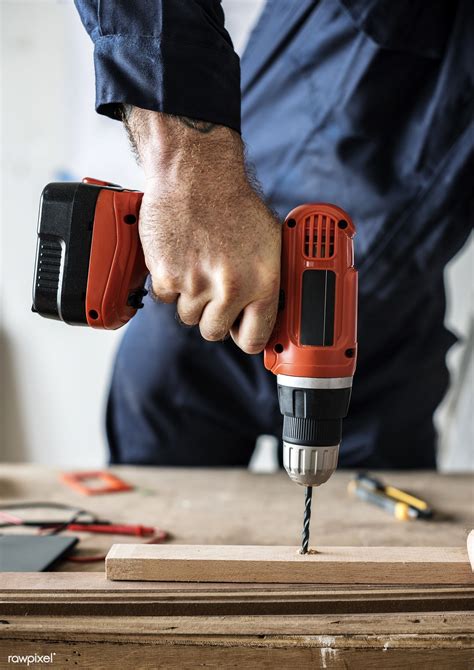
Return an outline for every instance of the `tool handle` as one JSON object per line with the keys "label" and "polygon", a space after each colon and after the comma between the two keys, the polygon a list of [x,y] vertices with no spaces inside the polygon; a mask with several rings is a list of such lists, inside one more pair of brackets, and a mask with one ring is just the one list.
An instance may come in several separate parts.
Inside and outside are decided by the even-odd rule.
{"label": "tool handle", "polygon": [[363,472],[356,475],[356,481],[373,490],[376,490],[394,500],[404,503],[417,510],[418,514],[417,516],[427,519],[431,518],[433,515],[433,511],[425,501],[407,492],[390,485],[386,485],[379,479],[367,473]]}
{"label": "tool handle", "polygon": [[358,485],[356,481],[351,481],[348,486],[348,490],[362,500],[374,504],[379,507],[384,509],[394,516],[399,520],[405,521],[419,516],[418,511],[405,503],[396,500],[385,495],[384,493],[369,489],[363,486]]}

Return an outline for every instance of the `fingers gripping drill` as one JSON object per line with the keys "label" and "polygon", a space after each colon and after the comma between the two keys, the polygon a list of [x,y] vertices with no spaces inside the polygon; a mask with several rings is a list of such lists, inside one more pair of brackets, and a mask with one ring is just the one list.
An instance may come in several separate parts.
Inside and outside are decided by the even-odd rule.
{"label": "fingers gripping drill", "polygon": [[[342,420],[347,414],[356,362],[357,294],[357,273],[354,268],[353,251],[354,224],[342,209],[329,204],[305,204],[291,211],[283,225],[280,303],[275,327],[264,353],[264,365],[277,376],[278,397],[283,419],[283,445],[284,467],[293,481],[306,487],[305,513],[303,529],[302,554],[308,551],[312,488],[326,482],[336,468],[342,429]],[[142,305],[147,272],[138,232],[138,220],[142,194],[105,182],[88,178],[78,183],[53,183],[45,187],[41,198],[33,295],[33,310],[46,317],[103,329],[116,329],[128,322]]]}

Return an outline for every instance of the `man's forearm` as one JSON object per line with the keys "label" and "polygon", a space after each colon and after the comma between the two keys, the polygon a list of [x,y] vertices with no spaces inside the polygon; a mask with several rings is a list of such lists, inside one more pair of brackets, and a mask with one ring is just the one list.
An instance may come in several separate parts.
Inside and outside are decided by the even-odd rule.
{"label": "man's forearm", "polygon": [[227,190],[247,186],[243,144],[239,134],[224,126],[180,116],[169,115],[128,106],[124,108],[123,119],[133,151],[143,169],[147,179],[157,178],[166,181],[180,180],[184,188],[186,179],[195,186],[202,180],[206,179],[206,187],[211,183],[222,185]]}
{"label": "man's forearm", "polygon": [[177,119],[181,122],[188,127],[198,131],[203,134],[206,134],[213,131],[218,125],[210,122],[193,119],[186,117],[182,116],[178,116]]}

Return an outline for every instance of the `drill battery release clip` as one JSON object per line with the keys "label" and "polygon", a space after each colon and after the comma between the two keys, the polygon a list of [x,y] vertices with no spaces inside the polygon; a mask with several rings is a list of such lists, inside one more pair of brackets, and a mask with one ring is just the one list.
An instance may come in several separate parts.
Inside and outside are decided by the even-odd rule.
{"label": "drill battery release clip", "polygon": [[[306,487],[305,512],[301,553],[308,552],[312,488],[327,481],[336,468],[342,432],[342,419],[347,415],[357,354],[357,273],[354,267],[353,238],[356,230],[349,216],[337,206],[328,204],[304,204],[292,210],[283,223],[280,302],[275,328],[264,352],[264,366],[277,376],[279,405],[283,418],[283,453],[284,467],[292,480]],[[147,272],[138,232],[139,211],[143,194],[107,182],[86,178],[82,182],[52,183],[46,186],[41,196],[33,293],[33,310],[45,317],[61,320],[69,324],[112,330],[126,324],[142,306]]]}

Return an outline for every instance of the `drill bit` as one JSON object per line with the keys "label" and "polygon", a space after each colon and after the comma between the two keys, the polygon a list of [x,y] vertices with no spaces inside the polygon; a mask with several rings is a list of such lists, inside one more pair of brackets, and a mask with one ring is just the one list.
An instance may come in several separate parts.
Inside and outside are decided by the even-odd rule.
{"label": "drill bit", "polygon": [[311,486],[307,486],[305,492],[305,505],[303,525],[302,536],[302,543],[300,553],[304,554],[308,553],[310,530],[311,509],[312,497],[312,492],[313,488]]}

